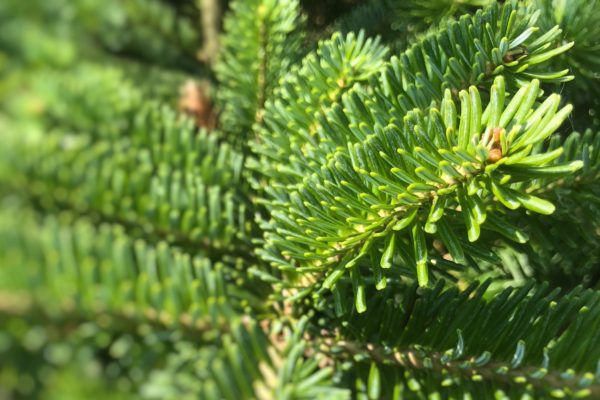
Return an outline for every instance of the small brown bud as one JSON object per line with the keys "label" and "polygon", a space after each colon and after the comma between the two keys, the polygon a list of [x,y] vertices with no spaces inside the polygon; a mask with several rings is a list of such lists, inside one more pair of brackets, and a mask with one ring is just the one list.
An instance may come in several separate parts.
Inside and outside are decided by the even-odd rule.
{"label": "small brown bud", "polygon": [[494,163],[498,161],[503,157],[501,149],[495,148],[489,152],[488,161],[492,162]]}
{"label": "small brown bud", "polygon": [[195,120],[197,126],[202,128],[213,129],[216,124],[216,115],[211,100],[206,94],[207,90],[206,87],[191,80],[189,80],[181,87],[181,94],[178,106],[181,111]]}
{"label": "small brown bud", "polygon": [[502,150],[501,140],[504,133],[504,128],[493,128],[492,133],[492,138],[490,152],[489,151],[488,161],[493,162],[493,163],[499,161],[503,157]]}

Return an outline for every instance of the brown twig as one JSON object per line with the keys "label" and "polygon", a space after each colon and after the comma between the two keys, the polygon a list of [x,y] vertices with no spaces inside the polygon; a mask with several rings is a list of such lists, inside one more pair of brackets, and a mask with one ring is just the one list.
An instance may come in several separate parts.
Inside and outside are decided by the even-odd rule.
{"label": "brown twig", "polygon": [[220,44],[219,41],[219,36],[221,16],[221,9],[219,0],[196,0],[201,14],[201,24],[203,36],[203,47],[197,52],[197,57],[201,62],[213,65],[218,56]]}

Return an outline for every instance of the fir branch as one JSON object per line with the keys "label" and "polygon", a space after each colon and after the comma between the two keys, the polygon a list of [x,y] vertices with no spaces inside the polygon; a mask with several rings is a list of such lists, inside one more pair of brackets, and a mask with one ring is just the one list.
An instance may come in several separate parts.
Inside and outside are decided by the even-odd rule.
{"label": "fir branch", "polygon": [[459,380],[452,383],[468,386],[471,381],[474,385],[483,380],[490,383],[497,390],[502,387],[509,392],[514,389],[515,383],[522,386],[524,391],[550,394],[556,397],[571,395],[596,398],[600,393],[600,383],[581,387],[580,382],[589,380],[591,374],[567,374],[563,371],[548,371],[545,367],[523,366],[513,368],[510,363],[490,362],[483,365],[477,365],[477,359],[449,361],[447,354],[427,351],[423,349],[410,349],[391,352],[383,347],[367,343],[361,343],[340,341],[341,342],[321,347],[321,351],[327,352],[330,357],[340,357],[344,355],[350,360],[358,358],[365,358],[379,365],[399,367],[405,369],[421,371],[442,376],[448,381],[453,380]]}
{"label": "fir branch", "polygon": [[[349,272],[356,294],[356,307],[364,312],[364,279],[359,267],[364,258],[381,259],[381,267],[374,270],[379,290],[386,285],[385,271],[395,262],[416,266],[416,275],[422,286],[428,283],[428,246],[425,234],[438,235],[451,251],[453,262],[465,263],[461,235],[456,233],[456,217],[443,219],[445,208],[462,214],[470,243],[478,240],[484,220],[490,215],[491,229],[518,242],[528,240],[516,229],[503,223],[486,209],[487,197],[494,197],[509,210],[522,206],[547,215],[554,207],[542,199],[532,197],[510,175],[519,170],[535,173],[527,164],[545,156],[534,157],[530,150],[538,145],[526,141],[556,131],[569,112],[569,107],[557,112],[558,98],[551,95],[536,112],[532,108],[539,94],[539,82],[527,83],[525,79],[535,76],[550,81],[563,79],[566,72],[539,73],[529,69],[565,51],[571,44],[551,49],[560,31],[556,27],[536,38],[533,17],[522,17],[516,2],[502,6],[494,6],[450,24],[439,33],[430,35],[385,66],[364,62],[362,49],[349,64],[366,81],[371,74],[378,74],[381,80],[355,86],[324,113],[314,113],[297,94],[303,86],[303,69],[296,72],[278,95],[280,99],[267,106],[266,129],[261,132],[261,141],[252,149],[261,156],[260,163],[248,165],[266,178],[266,204],[272,219],[263,223],[265,246],[258,254],[281,270],[314,276],[308,280],[313,288],[334,289],[337,282]],[[329,75],[344,69],[344,64],[327,53],[353,54],[334,42],[321,45],[322,60],[308,57],[305,62],[308,72],[328,68],[321,81],[333,83]],[[490,91],[484,84],[489,77],[501,73],[508,78],[498,78]],[[455,92],[469,82],[484,89]],[[363,50],[380,54],[375,43],[366,43]],[[490,94],[489,107],[482,106],[481,93]],[[566,174],[577,169],[579,164],[561,167]],[[460,99],[460,124],[457,119],[455,97]],[[517,56],[512,51],[528,46],[527,53]],[[475,39],[478,45],[474,49],[465,45]],[[409,238],[394,239],[397,231]],[[365,65],[364,73],[351,64]],[[457,208],[445,205],[450,197]],[[327,92],[313,91],[317,99]],[[428,204],[428,213],[416,205]],[[512,102],[504,106],[505,96],[510,96]],[[485,133],[481,131],[483,124],[488,124]],[[536,171],[548,175],[543,167]],[[525,192],[517,196],[516,188]]]}
{"label": "fir branch", "polygon": [[[401,129],[391,125],[372,134],[370,130],[348,132],[348,137],[354,136],[363,141],[349,146],[346,155],[338,150],[319,174],[304,180],[303,184],[292,192],[294,208],[283,213],[281,209],[272,214],[276,224],[266,238],[281,247],[282,254],[297,260],[314,261],[305,272],[328,271],[322,286],[330,290],[348,269],[357,274],[357,267],[363,257],[381,259],[381,268],[389,269],[394,254],[413,253],[398,236],[413,231],[409,241],[414,247],[414,258],[403,256],[404,265],[416,265],[420,284],[427,284],[427,253],[424,233],[438,235],[450,250],[454,260],[461,260],[464,256],[455,234],[450,210],[462,211],[470,243],[476,241],[487,215],[492,229],[518,242],[527,240],[519,232],[492,215],[494,208],[485,205],[488,198],[498,197],[498,203],[512,210],[521,206],[546,215],[554,210],[549,203],[525,193],[519,195],[515,188],[523,189],[516,173],[521,169],[529,174],[545,173],[545,166],[533,171],[527,163],[545,157],[530,153],[537,143],[527,143],[529,139],[547,137],[564,121],[569,108],[557,113],[558,97],[549,97],[537,111],[527,109],[538,95],[537,82],[525,87],[504,107],[504,80],[498,79],[492,90],[490,105],[483,113],[478,93],[473,87],[468,93],[461,92],[461,120],[457,122],[457,113],[448,90],[440,113],[434,108],[427,117],[417,112],[409,113]],[[350,120],[360,113],[360,106],[350,92],[346,105]],[[321,191],[321,211],[308,195],[316,196],[315,190]],[[575,163],[558,168],[566,174],[577,169],[579,164]],[[378,288],[385,288],[385,276],[375,270],[379,277]],[[357,307],[364,311],[362,298],[357,297]],[[363,279],[359,277],[355,287],[358,293]],[[373,121],[380,119],[375,113],[371,115]],[[320,222],[327,217],[329,227]],[[285,262],[281,266],[288,269],[291,263]],[[530,116],[528,121],[521,119],[526,115]],[[269,260],[277,259],[273,252]],[[427,209],[419,211],[425,204]]]}
{"label": "fir branch", "polygon": [[[376,309],[362,316],[352,312],[338,320],[334,318],[320,324],[327,327],[328,335],[323,335],[321,350],[340,362],[351,360],[355,364],[376,363],[380,369],[381,381],[375,382],[389,397],[395,381],[405,371],[433,392],[446,393],[454,387],[462,390],[484,384],[488,384],[482,396],[503,386],[511,393],[515,383],[523,385],[521,390],[531,390],[535,393],[592,396],[600,391],[600,384],[594,376],[599,355],[596,349],[599,302],[598,292],[576,289],[558,296],[559,290],[550,291],[546,285],[529,284],[519,289],[508,288],[486,300],[486,290],[491,280],[482,285],[475,283],[462,291],[446,289],[441,282],[432,290],[423,291],[405,287],[395,299],[388,297],[393,291],[371,295],[369,309]],[[393,373],[385,378],[386,371]],[[588,340],[579,340],[586,335]]]}
{"label": "fir branch", "polygon": [[[547,179],[538,179],[529,189],[531,194],[549,200],[558,206],[556,212],[549,216],[528,218],[523,211],[518,210],[507,214],[505,218],[515,224],[521,224],[523,230],[527,231],[530,240],[524,245],[509,246],[507,257],[503,263],[511,263],[517,271],[522,270],[525,275],[544,281],[548,281],[557,286],[566,288],[582,285],[596,288],[600,279],[597,267],[600,260],[600,248],[598,240],[598,216],[600,216],[600,189],[597,183],[600,177],[599,134],[589,131],[583,134],[574,132],[565,139],[559,136],[554,137],[548,147],[548,151],[564,150],[557,159],[556,164],[578,160],[582,160],[582,168],[572,175],[555,180]],[[521,223],[526,218],[530,219],[526,226]],[[524,260],[521,255],[527,255]]]}
{"label": "fir branch", "polygon": [[[139,391],[146,396],[150,393],[177,393],[181,395],[198,394],[205,398],[220,398],[231,400],[256,397],[265,391],[258,390],[261,380],[270,385],[268,369],[284,364],[281,386],[275,392],[280,398],[297,399],[310,398],[315,395],[335,395],[339,398],[348,398],[348,392],[332,387],[330,380],[331,371],[319,372],[314,363],[304,362],[297,350],[302,344],[299,332],[284,338],[283,347],[272,344],[255,321],[245,317],[230,319],[222,325],[223,330],[218,332],[212,327],[205,331],[183,325],[175,328],[160,321],[138,320],[127,315],[99,311],[93,324],[89,320],[90,315],[82,316],[67,310],[57,314],[47,313],[41,308],[37,308],[24,315],[16,314],[20,318],[26,318],[42,325],[48,325],[48,332],[53,334],[44,344],[49,348],[55,342],[65,341],[72,348],[89,346],[89,331],[97,330],[109,334],[109,340],[105,349],[92,341],[92,348],[97,352],[103,350],[109,351],[111,361],[126,371],[134,367],[142,376]],[[120,347],[121,351],[115,351],[116,345],[122,337],[134,342],[131,346]],[[12,320],[14,308],[6,315],[0,307],[3,322]]]}
{"label": "fir branch", "polygon": [[[13,215],[6,213],[1,214],[2,259],[3,269],[0,273],[8,282],[21,281],[34,290],[36,301],[49,304],[70,304],[83,313],[96,313],[98,309],[113,313],[125,310],[142,318],[170,320],[175,324],[187,315],[192,319],[191,326],[198,319],[206,319],[217,325],[221,325],[245,307],[251,307],[258,311],[264,307],[261,303],[265,288],[256,284],[243,288],[236,288],[236,278],[235,265],[222,262],[213,263],[200,255],[192,256],[163,242],[153,245],[133,238],[119,226],[101,225],[97,228],[89,221],[81,219],[70,222],[68,213],[56,218],[50,217],[37,221],[33,215],[13,210]],[[12,249],[23,249],[23,258],[14,258]],[[159,310],[158,316],[152,317],[152,310]],[[17,223],[22,227],[16,231]],[[33,268],[18,268],[28,266]]]}
{"label": "fir branch", "polygon": [[[35,199],[43,207],[47,201],[63,209],[72,209],[80,215],[92,215],[98,220],[118,222],[131,229],[140,228],[138,232],[149,234],[189,248],[202,247],[215,258],[239,244],[238,255],[249,256],[249,238],[254,228],[249,217],[249,201],[244,193],[242,181],[243,156],[226,145],[220,145],[218,138],[204,131],[197,133],[191,121],[180,117],[167,107],[150,104],[134,116],[129,108],[115,110],[114,123],[95,129],[93,134],[78,132],[71,134],[61,130],[45,136],[12,134],[7,138],[11,143],[11,151],[5,154],[4,170],[0,171],[1,179],[18,192]],[[86,127],[95,121],[76,121],[76,126]],[[54,103],[53,107],[60,109],[62,105]]]}
{"label": "fir branch", "polygon": [[569,98],[577,102],[583,93],[589,93],[591,96],[585,96],[587,102],[600,93],[600,76],[597,71],[600,65],[600,17],[597,11],[600,4],[597,0],[585,1],[579,0],[569,1],[531,0],[532,7],[540,12],[540,25],[545,29],[551,26],[560,25],[562,32],[562,40],[574,42],[573,48],[567,53],[557,58],[557,64],[568,65],[576,79],[566,87],[566,94],[573,93]]}
{"label": "fir branch", "polygon": [[225,34],[222,39],[223,49],[220,60],[215,69],[220,85],[218,100],[223,110],[220,121],[220,126],[229,136],[232,142],[242,146],[249,136],[252,126],[256,121],[260,121],[264,104],[271,94],[280,78],[298,56],[302,37],[300,29],[303,22],[297,0],[288,0],[281,2],[270,0],[253,0],[245,2],[233,2],[231,11],[226,15],[224,23]]}
{"label": "fir branch", "polygon": [[96,308],[95,310],[82,312],[82,310],[77,308],[72,301],[68,300],[61,303],[56,302],[51,305],[40,303],[27,293],[16,293],[12,291],[0,292],[0,314],[7,318],[16,317],[69,330],[74,326],[80,325],[90,321],[100,321],[114,331],[124,333],[135,333],[141,325],[147,325],[154,331],[168,330],[174,328],[181,332],[183,338],[190,341],[200,343],[215,332],[228,333],[231,327],[230,322],[225,320],[217,325],[210,319],[198,319],[189,314],[171,315],[163,311],[151,308],[141,311],[137,310],[133,307],[126,307],[116,310]]}
{"label": "fir branch", "polygon": [[115,1],[109,1],[104,4],[87,3],[75,7],[75,12],[87,35],[106,52],[128,59],[138,60],[192,73],[198,73],[203,69],[195,57],[195,52],[201,42],[199,29],[196,29],[196,20],[190,17],[182,15],[175,10],[173,6],[160,1],[150,0],[133,0],[126,3]]}
{"label": "fir branch", "polygon": [[47,184],[42,180],[29,180],[27,185],[31,188],[25,191],[22,185],[15,185],[5,182],[4,190],[20,197],[30,203],[33,209],[41,215],[47,213],[68,214],[77,219],[86,219],[93,221],[96,226],[106,224],[120,226],[130,237],[143,240],[152,244],[164,242],[191,255],[201,255],[209,259],[214,263],[224,259],[236,257],[251,263],[256,261],[248,244],[239,243],[234,247],[223,246],[207,237],[198,238],[180,230],[152,224],[142,219],[121,217],[95,208],[82,208],[81,204],[64,199],[64,191]]}

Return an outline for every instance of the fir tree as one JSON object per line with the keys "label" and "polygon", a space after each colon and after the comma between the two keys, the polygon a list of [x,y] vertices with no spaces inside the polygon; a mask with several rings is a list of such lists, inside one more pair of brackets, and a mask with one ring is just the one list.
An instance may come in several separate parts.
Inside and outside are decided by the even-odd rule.
{"label": "fir tree", "polygon": [[600,110],[600,0],[380,0],[316,2],[296,0],[131,0],[3,0],[0,9],[0,399],[301,399],[600,398],[600,375]]}

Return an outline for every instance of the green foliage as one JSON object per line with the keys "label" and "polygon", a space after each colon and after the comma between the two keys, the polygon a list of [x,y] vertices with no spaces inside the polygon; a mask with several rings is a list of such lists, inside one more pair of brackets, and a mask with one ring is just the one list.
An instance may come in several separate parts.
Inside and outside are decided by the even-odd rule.
{"label": "green foliage", "polygon": [[[39,132],[26,135],[8,135],[7,140],[12,142],[12,146],[5,156],[8,165],[16,165],[5,171],[4,181],[14,190],[26,192],[38,201],[49,202],[57,209],[70,209],[81,214],[95,213],[100,218],[129,225],[171,242],[187,246],[201,245],[210,249],[231,250],[234,241],[248,245],[251,227],[242,189],[241,175],[243,156],[226,145],[220,145],[215,136],[205,132],[197,133],[191,122],[177,115],[168,108],[142,102],[141,94],[116,71],[94,68],[86,68],[61,75],[48,83],[45,79],[40,82],[39,111],[48,124],[61,126],[49,132]],[[59,97],[59,92],[71,86],[76,88],[68,91],[69,95]],[[78,111],[75,117],[69,117],[69,113]]]}
{"label": "green foliage", "polygon": [[[45,337],[40,338],[43,348],[35,351],[46,353],[48,348],[62,347],[68,359],[61,361],[66,364],[80,348],[100,347],[106,349],[114,360],[114,368],[109,364],[104,368],[134,369],[125,381],[125,385],[138,386],[142,398],[172,398],[193,393],[193,398],[249,398],[254,391],[253,381],[265,374],[276,381],[278,398],[315,398],[342,391],[318,385],[331,377],[332,369],[316,372],[317,359],[306,363],[299,359],[305,345],[300,340],[301,331],[289,338],[289,347],[271,350],[263,332],[241,313],[249,307],[256,311],[264,308],[258,297],[231,284],[234,267],[220,263],[213,265],[205,258],[171,248],[164,242],[152,245],[140,240],[132,240],[120,225],[103,225],[98,228],[80,218],[72,222],[65,213],[57,218],[49,217],[36,223],[29,221],[36,216],[12,210],[1,218],[2,266],[3,286],[17,286],[25,280],[34,291],[35,298],[25,298],[35,312],[56,323],[79,325],[71,340],[60,345]],[[125,330],[127,335],[115,338],[109,336],[104,344],[94,343],[93,334],[102,328],[84,322],[100,318],[109,319],[101,322],[117,333]],[[154,353],[145,355],[143,346],[151,346],[152,341],[162,342],[172,353],[163,354],[164,348],[153,345]],[[279,363],[287,366],[278,378],[267,375]],[[16,229],[18,223],[28,227],[30,231]],[[46,268],[31,275],[40,264]],[[139,343],[148,332],[151,336]],[[18,338],[13,337],[7,340],[18,342]],[[138,370],[146,363],[146,370]]]}
{"label": "green foliage", "polygon": [[480,7],[492,5],[494,0],[413,0],[409,1],[398,2],[392,6],[396,18],[392,27],[399,31],[403,31],[410,35],[426,31],[432,26],[436,26],[445,21],[450,17],[467,13],[473,13]]}
{"label": "green foliage", "polygon": [[228,33],[223,39],[223,50],[220,61],[216,68],[217,77],[222,85],[218,95],[218,99],[223,110],[221,118],[222,129],[230,133],[232,142],[243,143],[249,138],[252,125],[262,119],[262,110],[267,99],[272,93],[280,78],[290,67],[299,55],[302,36],[300,32],[302,20],[297,0],[276,1],[272,0],[252,0],[233,3],[231,12],[224,22],[225,28]]}
{"label": "green foliage", "polygon": [[198,72],[201,69],[194,60],[196,48],[202,41],[195,27],[196,21],[159,1],[147,0],[135,0],[124,2],[113,0],[102,2],[86,0],[58,0],[26,2],[7,0],[0,8],[0,18],[3,22],[1,40],[3,51],[19,54],[19,61],[40,66],[51,65],[63,66],[76,60],[77,54],[95,58],[107,56],[101,52],[106,50],[111,54],[119,54],[129,59],[138,60],[169,68]]}
{"label": "green foliage", "polygon": [[[547,50],[559,31],[553,30],[533,41],[530,20],[515,22],[519,11],[509,4],[449,25],[441,34],[429,36],[421,45],[407,51],[384,68],[374,62],[384,55],[377,44],[368,42],[354,48],[354,37],[323,43],[314,58],[306,58],[304,67],[284,83],[279,97],[267,105],[265,119],[267,128],[256,148],[262,162],[253,167],[268,179],[271,220],[264,224],[266,244],[262,257],[282,269],[308,274],[311,288],[335,289],[336,282],[348,272],[355,288],[357,308],[364,311],[364,279],[360,264],[370,264],[375,285],[380,289],[386,286],[386,271],[396,264],[416,270],[417,277],[422,286],[428,283],[428,235],[444,243],[455,263],[466,263],[464,243],[478,240],[483,222],[489,221],[485,228],[520,243],[528,240],[514,226],[504,223],[500,205],[512,211],[521,206],[541,214],[551,214],[555,209],[549,202],[528,193],[524,180],[567,174],[577,169],[579,164],[549,165],[561,152],[539,153],[540,144],[558,128],[570,112],[570,106],[559,110],[559,96],[550,96],[534,109],[539,93],[539,80],[526,85],[519,75],[562,80],[565,73],[530,73],[528,69],[565,50],[569,45]],[[297,87],[319,87],[309,83],[315,69],[327,63],[331,75],[321,81],[328,84],[307,99]],[[467,37],[481,37],[480,49],[470,55],[463,54],[460,47],[443,43],[461,42],[455,35],[462,33]],[[475,86],[457,92],[468,83],[481,86],[492,76],[504,72],[507,78],[499,77],[487,92],[487,105]],[[506,55],[525,42],[531,51],[518,61],[504,61]],[[362,87],[354,83],[367,80],[378,72],[380,79]],[[473,58],[474,68],[469,72],[469,64],[462,61]],[[432,48],[438,50],[437,58],[428,57]],[[348,69],[358,78],[344,76]],[[328,54],[341,54],[348,58],[335,57]],[[498,34],[491,32],[491,26],[496,26]]]}
{"label": "green foliage", "polygon": [[369,36],[378,36],[382,37],[384,41],[393,43],[399,33],[393,30],[392,24],[395,20],[393,7],[394,3],[392,0],[371,0],[362,2],[351,12],[341,17],[335,24],[335,29],[344,34],[352,32],[358,33],[362,31]]}
{"label": "green foliage", "polygon": [[199,32],[196,28],[197,20],[192,16],[186,15],[161,2],[142,0],[135,0],[124,2],[110,2],[106,4],[91,2],[82,2],[82,14],[80,18],[94,38],[98,39],[102,46],[112,53],[125,54],[129,57],[143,61],[153,61],[167,67],[195,71],[199,69],[194,59],[198,48],[201,43]]}
{"label": "green foliage", "polygon": [[[36,216],[12,210],[12,215],[2,215],[3,276],[5,284],[12,281],[29,281],[29,286],[36,289],[35,294],[41,304],[76,305],[78,312],[94,312],[98,309],[142,316],[146,313],[153,313],[164,323],[184,323],[192,326],[204,324],[223,325],[233,314],[234,305],[241,302],[232,291],[227,290],[223,278],[225,266],[220,264],[213,267],[208,259],[198,256],[193,258],[179,250],[169,248],[164,241],[154,245],[138,240],[132,240],[119,225],[103,225],[97,228],[89,221],[78,219],[74,221],[65,214],[36,221]],[[43,265],[45,269],[32,274],[36,265]],[[16,230],[19,222],[29,229]],[[200,319],[205,316],[210,317],[208,322]],[[30,269],[22,269],[23,265],[30,265]],[[10,257],[15,250],[17,258]]]}
{"label": "green foliage", "polygon": [[530,284],[518,289],[507,289],[489,299],[484,298],[489,281],[482,285],[474,284],[463,290],[445,289],[442,283],[421,293],[416,287],[403,287],[400,298],[394,300],[380,296],[372,297],[368,314],[354,314],[339,322],[340,336],[326,340],[328,351],[341,357],[357,367],[349,370],[352,379],[356,379],[358,392],[365,398],[425,398],[436,393],[443,398],[461,395],[467,386],[476,398],[499,398],[506,399],[529,395],[535,398],[577,398],[598,395],[598,387],[593,384],[597,372],[600,300],[596,291],[578,289],[561,294],[545,285],[534,286]]}
{"label": "green foliage", "polygon": [[[599,80],[597,71],[600,60],[600,42],[598,38],[600,27],[598,23],[600,18],[597,12],[598,1],[579,1],[571,2],[563,1],[538,0],[533,2],[541,12],[541,22],[548,26],[559,25],[563,31],[564,41],[572,41],[576,44],[568,56],[563,56],[563,62],[581,79],[577,79],[573,82],[579,89],[583,89],[597,95]],[[584,82],[588,82],[589,86],[584,88]]]}
{"label": "green foliage", "polygon": [[[580,159],[583,163],[582,169],[575,175],[567,176],[552,184],[546,179],[537,181],[534,193],[545,193],[551,197],[547,198],[558,206],[556,212],[547,217],[530,219],[526,228],[530,233],[531,240],[517,251],[527,254],[527,264],[532,270],[529,274],[540,280],[551,282],[560,287],[572,287],[582,284],[598,287],[597,265],[600,259],[600,252],[598,239],[599,229],[597,216],[600,211],[598,180],[600,169],[600,134],[588,131],[582,135],[576,132],[563,139],[555,136],[549,146],[551,151],[561,146],[565,149],[557,161],[564,163]],[[515,222],[523,217],[517,214],[512,217]]]}
{"label": "green foliage", "polygon": [[540,23],[544,28],[555,25],[559,25],[563,31],[563,41],[574,41],[574,47],[568,54],[560,57],[559,62],[563,65],[568,66],[576,78],[565,90],[570,101],[578,105],[575,116],[582,129],[586,129],[591,122],[598,126],[598,115],[600,108],[597,98],[600,93],[600,41],[600,16],[598,9],[600,2],[596,1],[531,0],[535,7],[541,12]]}
{"label": "green foliage", "polygon": [[[317,33],[325,13],[303,1],[115,0],[5,0],[0,9],[0,399],[295,399],[596,398],[600,396],[600,239],[600,136],[597,132],[598,1],[526,0],[517,1],[383,0],[352,2],[347,12]],[[206,54],[207,15],[225,5],[219,54]],[[201,128],[205,119],[218,119],[216,128]],[[201,60],[217,59],[213,70]]]}

